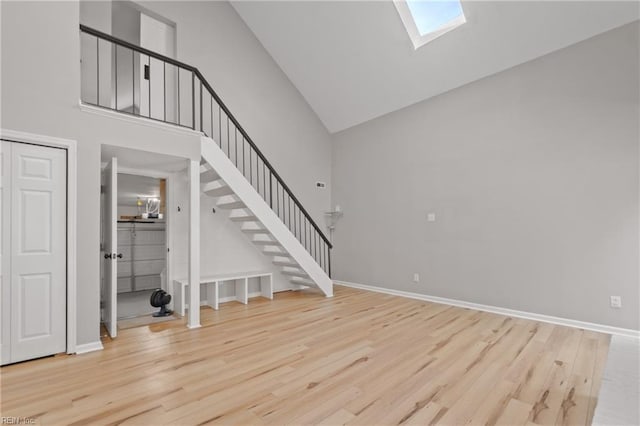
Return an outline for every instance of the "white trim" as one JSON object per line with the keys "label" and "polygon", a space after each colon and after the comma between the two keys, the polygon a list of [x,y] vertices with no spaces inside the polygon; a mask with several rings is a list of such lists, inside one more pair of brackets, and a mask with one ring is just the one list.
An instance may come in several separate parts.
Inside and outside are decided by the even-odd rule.
{"label": "white trim", "polygon": [[90,113],[110,118],[117,119],[131,123],[143,125],[169,131],[183,135],[193,135],[197,136],[202,134],[201,132],[174,124],[167,123],[141,116],[132,115],[121,111],[114,111],[107,108],[86,104],[80,101],[79,103],[79,107],[81,111]]}
{"label": "white trim", "polygon": [[76,354],[82,354],[91,352],[96,351],[103,350],[104,348],[100,340],[95,342],[93,342],[85,344],[81,344],[76,346]]}
{"label": "white trim", "polygon": [[65,149],[67,153],[67,334],[66,339],[67,353],[71,354],[77,352],[77,230],[77,144],[75,140],[66,139],[5,129],[0,129],[0,137],[21,142]]}
{"label": "white trim", "polygon": [[[118,173],[120,173],[138,176],[148,177],[160,179],[170,179],[172,172],[162,171],[150,169],[144,169],[118,166]],[[100,165],[103,169],[106,163]]]}
{"label": "white trim", "polygon": [[398,12],[408,34],[411,40],[415,50],[467,22],[463,9],[462,15],[450,21],[433,31],[423,35],[420,34],[412,14],[405,0],[392,0]]}
{"label": "white trim", "polygon": [[[188,248],[189,264],[188,268],[189,292],[189,303],[192,307],[198,305],[200,298],[200,203],[200,165],[199,161],[190,160],[188,170],[189,182],[188,180],[189,202],[189,229],[188,233],[189,237]],[[188,313],[188,328],[196,328],[200,327],[200,309],[190,309]]]}
{"label": "white trim", "polygon": [[471,309],[503,315],[577,328],[604,333],[640,339],[640,331],[587,322],[516,310],[488,305],[479,304],[465,301],[434,296],[361,284],[343,281],[334,280],[334,284],[343,286],[408,298]]}
{"label": "white trim", "polygon": [[172,227],[175,223],[174,213],[171,208],[173,200],[173,194],[172,192],[174,175],[170,173],[165,178],[165,209],[164,213],[165,217],[165,247],[166,251],[165,278],[164,289],[170,296],[173,301],[173,270],[171,266],[174,247],[173,246],[173,240],[171,236]]}

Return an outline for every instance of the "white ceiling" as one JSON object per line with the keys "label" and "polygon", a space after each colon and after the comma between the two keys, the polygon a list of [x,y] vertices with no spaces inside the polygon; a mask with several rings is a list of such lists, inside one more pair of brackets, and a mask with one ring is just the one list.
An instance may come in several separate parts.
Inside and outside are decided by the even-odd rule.
{"label": "white ceiling", "polygon": [[633,21],[639,19],[639,3],[634,1],[619,2],[573,1],[466,1],[462,2],[467,20],[465,24],[415,51],[392,1],[238,1],[231,4],[315,111],[330,132],[336,132],[461,86]]}

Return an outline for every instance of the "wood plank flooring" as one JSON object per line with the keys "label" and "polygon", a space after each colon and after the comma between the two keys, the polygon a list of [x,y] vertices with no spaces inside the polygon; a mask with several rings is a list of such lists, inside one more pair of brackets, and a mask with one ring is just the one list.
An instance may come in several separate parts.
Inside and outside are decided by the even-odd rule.
{"label": "wood plank flooring", "polygon": [[527,425],[546,424],[579,425],[591,423],[609,343],[609,335],[341,287],[336,287],[333,299],[306,292],[277,293],[274,300],[252,299],[249,305],[226,303],[218,311],[202,308],[202,328],[188,331],[181,320],[121,331],[117,339],[104,341],[106,350],[77,356],[59,356],[0,368],[2,416],[35,417],[37,424],[141,424],[229,424],[250,425],[273,424],[380,425],[395,424],[418,425],[439,424]]}

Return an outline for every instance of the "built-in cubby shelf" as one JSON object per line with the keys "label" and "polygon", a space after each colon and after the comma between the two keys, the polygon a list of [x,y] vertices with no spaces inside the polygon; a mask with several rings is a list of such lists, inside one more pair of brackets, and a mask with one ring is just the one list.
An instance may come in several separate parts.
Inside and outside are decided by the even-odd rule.
{"label": "built-in cubby shelf", "polygon": [[[200,284],[205,284],[207,299],[201,304],[217,310],[220,303],[231,301],[237,301],[244,304],[248,303],[249,298],[256,297],[264,297],[269,299],[273,299],[273,274],[270,272],[247,272],[243,273],[238,273],[201,277]],[[184,316],[186,308],[186,302],[189,298],[188,278],[174,281],[173,307],[177,314]],[[222,286],[232,286],[235,291],[234,296],[220,297],[220,291]],[[249,293],[249,279],[257,279],[259,284],[259,291],[254,293]]]}

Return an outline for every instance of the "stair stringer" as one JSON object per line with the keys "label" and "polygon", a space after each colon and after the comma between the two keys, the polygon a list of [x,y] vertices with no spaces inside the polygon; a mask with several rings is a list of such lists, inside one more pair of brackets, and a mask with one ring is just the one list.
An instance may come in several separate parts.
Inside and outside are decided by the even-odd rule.
{"label": "stair stringer", "polygon": [[201,153],[202,157],[231,189],[253,214],[298,264],[300,268],[306,272],[310,278],[327,297],[333,297],[333,281],[318,264],[286,226],[221,149],[211,138],[202,136],[201,141]]}

